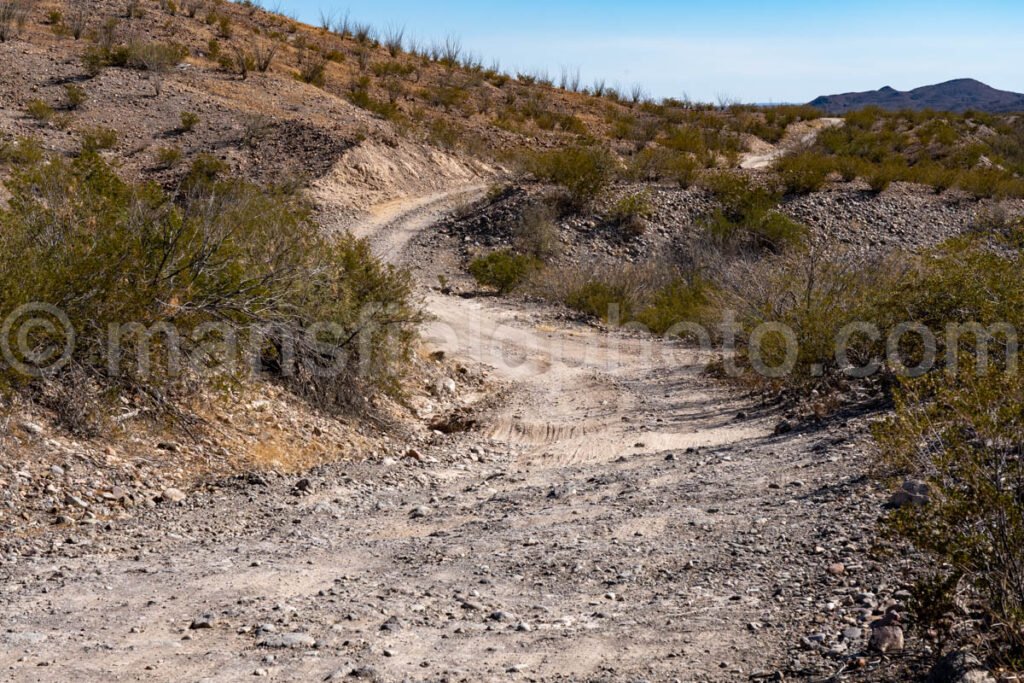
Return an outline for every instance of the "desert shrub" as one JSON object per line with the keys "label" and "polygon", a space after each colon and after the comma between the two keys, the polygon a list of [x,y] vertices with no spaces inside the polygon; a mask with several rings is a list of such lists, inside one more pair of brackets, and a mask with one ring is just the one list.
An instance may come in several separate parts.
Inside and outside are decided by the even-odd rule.
{"label": "desert shrub", "polygon": [[206,153],[200,153],[193,161],[186,176],[182,182],[182,190],[186,195],[195,193],[211,186],[229,174],[229,166],[222,160],[213,155]]}
{"label": "desert shrub", "polygon": [[366,109],[370,107],[373,100],[371,93],[372,82],[369,76],[359,76],[350,84],[348,98],[350,102],[359,107]]}
{"label": "desert shrub", "polygon": [[180,148],[176,147],[165,147],[157,150],[155,158],[157,168],[165,170],[173,168],[179,164],[182,158],[182,152]]}
{"label": "desert shrub", "polygon": [[1019,196],[1020,180],[1012,178],[1000,169],[988,168],[980,168],[960,172],[956,177],[956,186],[978,198],[1008,197]]}
{"label": "desert shrub", "polygon": [[822,116],[822,112],[812,107],[800,105],[786,105],[774,107],[756,108],[751,111],[743,111],[743,107],[731,107],[730,125],[738,131],[749,133],[773,144],[781,141],[790,125],[797,122],[817,119]]}
{"label": "desert shrub", "polygon": [[704,136],[699,128],[693,127],[685,127],[681,126],[672,130],[667,137],[662,143],[667,148],[680,152],[693,154],[699,156],[703,155],[707,149]]}
{"label": "desert shrub", "polygon": [[496,68],[492,68],[484,71],[484,76],[487,81],[498,88],[502,88],[511,81],[511,76],[505,73],[500,71]]}
{"label": "desert shrub", "polygon": [[459,148],[461,137],[464,131],[459,125],[440,117],[433,120],[430,125],[428,131],[429,140],[433,144],[443,149],[452,150]]}
{"label": "desert shrub", "polygon": [[664,175],[664,159],[669,156],[677,156],[673,152],[659,148],[645,147],[630,158],[622,177],[641,182],[648,182],[663,179]]}
{"label": "desert shrub", "polygon": [[645,191],[626,195],[616,202],[611,209],[609,217],[627,236],[636,237],[641,236],[646,230],[646,221],[652,217],[653,209],[649,193]]}
{"label": "desert shrub", "polygon": [[807,226],[794,220],[777,210],[772,210],[749,223],[748,227],[756,245],[762,247],[777,251],[797,246],[803,243],[809,233]]}
{"label": "desert shrub", "polygon": [[650,302],[636,314],[636,320],[655,334],[664,334],[680,323],[700,321],[704,319],[710,302],[709,298],[710,286],[703,278],[697,277],[686,279],[680,277],[672,281],[655,292]]}
{"label": "desert shrub", "polygon": [[458,85],[447,84],[447,85],[432,86],[424,91],[425,98],[433,107],[440,107],[447,111],[459,106],[468,99],[469,93],[466,88]]}
{"label": "desert shrub", "polygon": [[83,105],[87,99],[87,95],[84,88],[76,84],[69,84],[65,86],[65,101],[67,109],[77,109]]}
{"label": "desert shrub", "polygon": [[382,42],[385,47],[392,58],[396,57],[402,52],[404,43],[405,33],[405,28],[392,26],[386,29]]}
{"label": "desert shrub", "polygon": [[180,112],[179,125],[179,131],[184,132],[191,132],[200,123],[200,118],[196,113],[185,111]]}
{"label": "desert shrub", "polygon": [[520,253],[525,254],[541,262],[547,261],[557,255],[561,246],[559,231],[554,213],[546,204],[529,207],[518,220],[513,230],[513,237],[516,250]]}
{"label": "desert shrub", "polygon": [[[848,374],[836,352],[840,333],[849,324],[865,322],[877,327],[878,336],[857,332],[848,339],[846,361],[852,369],[874,367],[874,377],[899,375],[929,359],[930,352],[919,333],[902,334],[893,357],[887,344],[890,335],[906,322],[927,327],[935,336],[932,365],[937,371],[961,367],[960,356],[990,358],[997,367],[1007,367],[1007,353],[1018,354],[1013,335],[1007,336],[1004,324],[1019,330],[1024,323],[1024,290],[1015,274],[1021,266],[1021,226],[1012,222],[1003,229],[957,238],[918,257],[901,254],[875,257],[810,249],[732,265],[716,278],[713,304],[719,310],[738,311],[740,338],[762,323],[782,323],[794,331],[799,350],[789,375],[769,379],[781,385],[805,390],[813,385],[827,385]],[[762,356],[769,367],[781,366],[787,350],[779,338],[762,347]]]}
{"label": "desert shrub", "polygon": [[188,48],[183,45],[175,43],[133,41],[127,44],[114,44],[113,42],[101,41],[101,43],[89,47],[83,56],[83,63],[88,73],[94,76],[105,67],[118,67],[135,69],[149,72],[149,76],[157,95],[161,94],[162,76],[183,60],[188,54]]}
{"label": "desert shrub", "polygon": [[549,111],[542,111],[534,114],[532,118],[537,127],[546,131],[559,131],[572,134],[583,135],[589,132],[586,125],[578,116]]}
{"label": "desert shrub", "polygon": [[[212,169],[192,170],[175,202],[154,184],[130,185],[120,180],[106,163],[92,152],[69,161],[56,157],[19,169],[7,184],[12,196],[0,219],[0,308],[5,316],[27,303],[40,302],[62,310],[76,333],[65,370],[73,369],[123,394],[165,406],[179,390],[199,382],[245,378],[251,370],[268,372],[296,391],[331,407],[341,407],[356,391],[391,384],[407,352],[418,313],[410,303],[411,283],[408,274],[383,265],[372,256],[366,243],[351,237],[329,240],[311,223],[308,208],[296,195],[231,179]],[[5,363],[0,374],[7,387],[29,389],[61,380],[61,373],[35,377]],[[212,322],[226,335],[259,342],[239,345],[210,360],[211,340],[198,334]],[[64,346],[61,330],[37,328],[23,341],[33,353]],[[110,348],[109,336],[111,326],[126,331],[124,354]],[[136,352],[127,350],[133,341],[148,342]],[[324,324],[315,336],[306,331],[315,323]],[[172,327],[174,334],[147,334]],[[180,372],[170,360],[184,359]],[[138,323],[144,330],[121,327]]]}
{"label": "desert shrub", "polygon": [[609,322],[621,323],[631,320],[636,304],[629,286],[625,283],[620,281],[590,280],[567,292],[564,298],[565,305],[592,317]]}
{"label": "desert shrub", "polygon": [[67,31],[75,40],[79,40],[85,33],[91,17],[95,10],[94,3],[89,0],[70,0],[68,14],[64,19],[63,24]]}
{"label": "desert shrub", "polygon": [[29,102],[26,108],[26,114],[31,118],[39,122],[48,122],[53,119],[55,112],[53,108],[47,103],[42,100],[36,99]]}
{"label": "desert shrub", "polygon": [[222,39],[230,39],[233,34],[233,28],[231,20],[227,15],[220,15],[217,19],[217,36]]}
{"label": "desert shrub", "polygon": [[[348,98],[351,103],[384,118],[400,123],[403,119],[401,111],[396,102],[392,101],[384,101],[374,98],[371,90],[372,82],[370,77],[364,75],[355,79],[349,88]],[[435,144],[453,150],[459,143],[459,136],[454,131],[454,126],[450,136],[446,136],[446,123],[439,118],[435,122],[438,135],[434,140]],[[434,130],[432,126],[432,138]]]}
{"label": "desert shrub", "polygon": [[529,155],[526,162],[527,169],[540,179],[556,184],[565,190],[571,208],[578,210],[583,208],[596,198],[611,180],[614,169],[614,161],[612,155],[604,148],[575,146]]}
{"label": "desert shrub", "polygon": [[781,180],[787,194],[803,195],[819,191],[823,188],[832,170],[832,164],[825,156],[811,152],[803,152],[796,154],[784,156],[775,164],[775,169]]}
{"label": "desert shrub", "polygon": [[843,181],[847,182],[851,182],[860,176],[864,169],[864,163],[854,157],[842,156],[835,158],[834,164]]}
{"label": "desert shrub", "polygon": [[351,31],[353,38],[360,44],[369,44],[375,40],[375,33],[373,28],[370,24],[362,23],[354,23],[352,26]]}
{"label": "desert shrub", "polygon": [[953,170],[936,163],[926,162],[917,165],[910,169],[908,178],[914,182],[930,186],[934,189],[936,193],[941,193],[955,185],[957,178],[957,172]]}
{"label": "desert shrub", "polygon": [[[893,298],[907,272],[899,257],[873,257],[842,253],[827,254],[811,249],[734,264],[717,277],[712,304],[717,311],[735,311],[737,340],[741,361],[750,358],[750,334],[762,324],[781,324],[793,331],[798,345],[796,358],[790,359],[793,366],[779,376],[761,376],[749,365],[741,366],[741,375],[752,381],[799,389],[804,394],[816,386],[829,386],[845,376],[845,368],[840,366],[835,347],[841,331],[851,323],[866,321],[887,332],[900,317]],[[884,358],[884,341],[859,334],[850,337],[846,361],[854,368],[865,368],[876,358]],[[784,368],[787,361],[786,339],[770,333],[760,343],[757,352],[767,368]]]}
{"label": "desert shrub", "polygon": [[721,250],[734,251],[749,248],[779,252],[798,245],[805,239],[808,229],[803,225],[789,218],[776,209],[780,198],[773,189],[760,185],[738,174],[726,173],[715,173],[702,178],[702,183],[716,198],[721,207],[704,219],[704,227]]}
{"label": "desert shrub", "polygon": [[672,325],[662,325],[670,317],[689,314],[693,309],[683,302],[686,287],[693,285],[696,292],[700,278],[692,273],[683,273],[670,259],[651,259],[637,264],[615,265],[607,264],[561,265],[544,269],[531,278],[530,292],[551,301],[560,303],[591,317],[617,325],[640,322],[659,334]]}
{"label": "desert shrub", "polygon": [[511,292],[525,281],[540,266],[536,258],[512,252],[508,250],[502,250],[493,252],[475,259],[469,264],[469,272],[480,285],[496,289],[499,293],[504,294]]}
{"label": "desert shrub", "polygon": [[941,372],[904,383],[897,393],[896,415],[875,430],[886,465],[928,482],[927,504],[901,508],[889,522],[891,529],[951,567],[955,576],[961,576],[983,597],[996,632],[1008,645],[1001,658],[1014,660],[1017,667],[1024,663],[1024,563],[1020,554],[1024,541],[1024,384],[1021,374],[996,365],[983,372],[968,364],[953,376]]}
{"label": "desert shrub", "polygon": [[663,178],[672,181],[680,187],[686,189],[693,185],[697,181],[700,165],[693,157],[683,154],[664,154],[660,160],[660,171]]}
{"label": "desert shrub", "polygon": [[888,189],[893,182],[899,179],[905,168],[899,164],[894,162],[885,162],[885,163],[874,165],[867,168],[866,173],[866,180],[872,192],[879,194]]}
{"label": "desert shrub", "polygon": [[1015,118],[984,115],[969,112],[963,115],[929,112],[887,112],[870,108],[846,115],[846,126],[829,128],[820,132],[814,150],[830,157],[847,181],[862,175],[876,193],[883,192],[894,181],[915,182],[931,186],[939,193],[955,185],[979,198],[1023,196],[1024,189],[1024,130]]}
{"label": "desert shrub", "polygon": [[303,82],[309,84],[322,88],[326,83],[326,75],[327,59],[318,52],[311,50],[306,50],[300,53],[299,62],[299,70],[296,77]]}
{"label": "desert shrub", "polygon": [[4,140],[0,141],[0,163],[7,163],[25,166],[39,163],[42,159],[44,155],[42,147],[36,140],[29,138],[23,138],[15,141],[8,141]]}
{"label": "desert shrub", "polygon": [[415,66],[396,60],[374,63],[371,69],[374,75],[379,78],[387,78],[391,77],[400,78],[409,78],[416,70]]}
{"label": "desert shrub", "polygon": [[111,149],[117,145],[118,139],[118,135],[115,130],[99,126],[86,130],[82,135],[82,148],[84,153],[92,153],[102,150]]}
{"label": "desert shrub", "polygon": [[141,70],[157,72],[164,72],[180,63],[188,54],[188,48],[180,44],[174,43],[150,42],[134,42],[129,44],[126,62],[126,66]]}
{"label": "desert shrub", "polygon": [[721,206],[723,212],[731,218],[740,219],[747,215],[768,210],[776,205],[780,198],[771,188],[757,183],[739,174],[727,172],[719,172],[705,175],[701,181],[701,186],[712,194]]}
{"label": "desert shrub", "polygon": [[[1020,222],[1011,222],[995,232],[982,232],[951,240],[932,250],[922,262],[913,281],[897,292],[903,310],[910,319],[921,322],[938,331],[943,330],[947,324],[976,322],[985,325],[1009,323],[1020,328],[1024,325],[1024,289],[1015,275],[1022,265],[1019,237],[1021,233]],[[940,343],[939,352],[945,352]]]}
{"label": "desert shrub", "polygon": [[669,181],[677,184],[682,188],[688,188],[696,181],[700,167],[699,162],[690,155],[663,148],[654,149],[646,148],[637,153],[631,158],[625,174],[627,178],[638,181]]}
{"label": "desert shrub", "polygon": [[623,175],[627,179],[644,182],[662,180],[662,171],[660,162],[663,150],[646,147],[633,155],[629,160]]}

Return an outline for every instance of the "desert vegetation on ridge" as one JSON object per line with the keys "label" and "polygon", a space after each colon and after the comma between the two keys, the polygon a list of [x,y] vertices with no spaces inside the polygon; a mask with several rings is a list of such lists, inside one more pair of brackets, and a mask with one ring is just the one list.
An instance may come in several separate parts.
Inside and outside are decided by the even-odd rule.
{"label": "desert vegetation on ridge", "polygon": [[884,191],[892,182],[901,181],[931,186],[940,193],[950,188],[957,188],[977,198],[1003,198],[1024,196],[1024,138],[1018,116],[1000,117],[972,111],[961,115],[935,112],[889,112],[868,108],[844,116],[844,125],[822,131],[812,148],[780,160],[777,169],[787,190],[793,193],[807,193],[821,190],[830,174],[835,173],[847,180],[863,177],[874,192]]}

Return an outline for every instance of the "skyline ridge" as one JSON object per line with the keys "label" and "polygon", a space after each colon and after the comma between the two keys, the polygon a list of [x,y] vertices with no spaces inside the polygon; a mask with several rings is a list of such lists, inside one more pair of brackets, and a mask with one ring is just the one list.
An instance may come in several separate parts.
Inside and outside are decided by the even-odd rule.
{"label": "skyline ridge", "polygon": [[488,63],[497,59],[506,71],[546,71],[556,77],[561,68],[579,69],[586,84],[599,79],[628,88],[639,83],[654,96],[713,101],[720,99],[765,103],[808,102],[824,93],[866,91],[884,82],[900,90],[949,81],[967,74],[998,89],[1024,92],[1024,77],[1014,65],[1024,61],[1024,45],[1017,38],[1024,30],[1024,6],[1001,0],[983,0],[968,8],[912,0],[898,5],[872,0],[854,7],[824,6],[802,0],[789,0],[768,6],[748,0],[714,3],[700,0],[682,5],[661,0],[643,0],[627,7],[605,0],[570,0],[554,5],[528,0],[511,7],[479,7],[465,0],[450,0],[425,6],[406,0],[331,2],[322,0],[282,0],[280,7],[306,23],[317,24],[321,11],[345,13],[380,28],[405,25],[408,36],[429,42],[453,34]]}

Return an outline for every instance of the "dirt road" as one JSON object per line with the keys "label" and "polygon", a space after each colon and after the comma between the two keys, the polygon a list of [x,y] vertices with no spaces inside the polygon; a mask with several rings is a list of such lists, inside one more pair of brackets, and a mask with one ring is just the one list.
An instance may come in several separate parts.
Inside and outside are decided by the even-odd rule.
{"label": "dirt road", "polygon": [[[789,668],[809,622],[839,585],[826,568],[843,560],[852,576],[869,565],[860,561],[861,537],[874,521],[859,505],[862,450],[843,425],[809,434],[772,437],[776,421],[713,384],[700,371],[704,357],[684,347],[577,325],[553,324],[543,312],[495,300],[440,295],[423,283],[424,301],[436,320],[423,331],[429,345],[473,368],[485,368],[500,394],[464,396],[478,410],[479,429],[458,435],[434,435],[417,458],[401,458],[403,444],[390,456],[325,468],[306,477],[241,480],[191,496],[179,506],[159,508],[104,532],[76,531],[48,555],[23,558],[1,585],[0,679],[17,681],[236,680],[522,681],[736,681]],[[462,196],[446,194],[387,207],[361,228],[386,258],[399,263]]]}
{"label": "dirt road", "polygon": [[775,145],[761,142],[763,147],[744,154],[740,162],[740,168],[750,170],[760,170],[769,168],[780,158],[792,151],[812,145],[821,131],[833,127],[845,125],[845,119],[825,117],[793,124],[787,129],[785,137]]}

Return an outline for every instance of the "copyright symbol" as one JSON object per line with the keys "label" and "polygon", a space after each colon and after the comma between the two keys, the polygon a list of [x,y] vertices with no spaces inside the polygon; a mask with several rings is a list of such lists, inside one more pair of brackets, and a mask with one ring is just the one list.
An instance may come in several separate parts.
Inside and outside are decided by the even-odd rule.
{"label": "copyright symbol", "polygon": [[60,370],[71,361],[75,342],[75,333],[69,318],[61,309],[46,303],[34,302],[20,306],[8,315],[0,328],[0,349],[4,360],[13,370],[32,377],[39,378]]}

